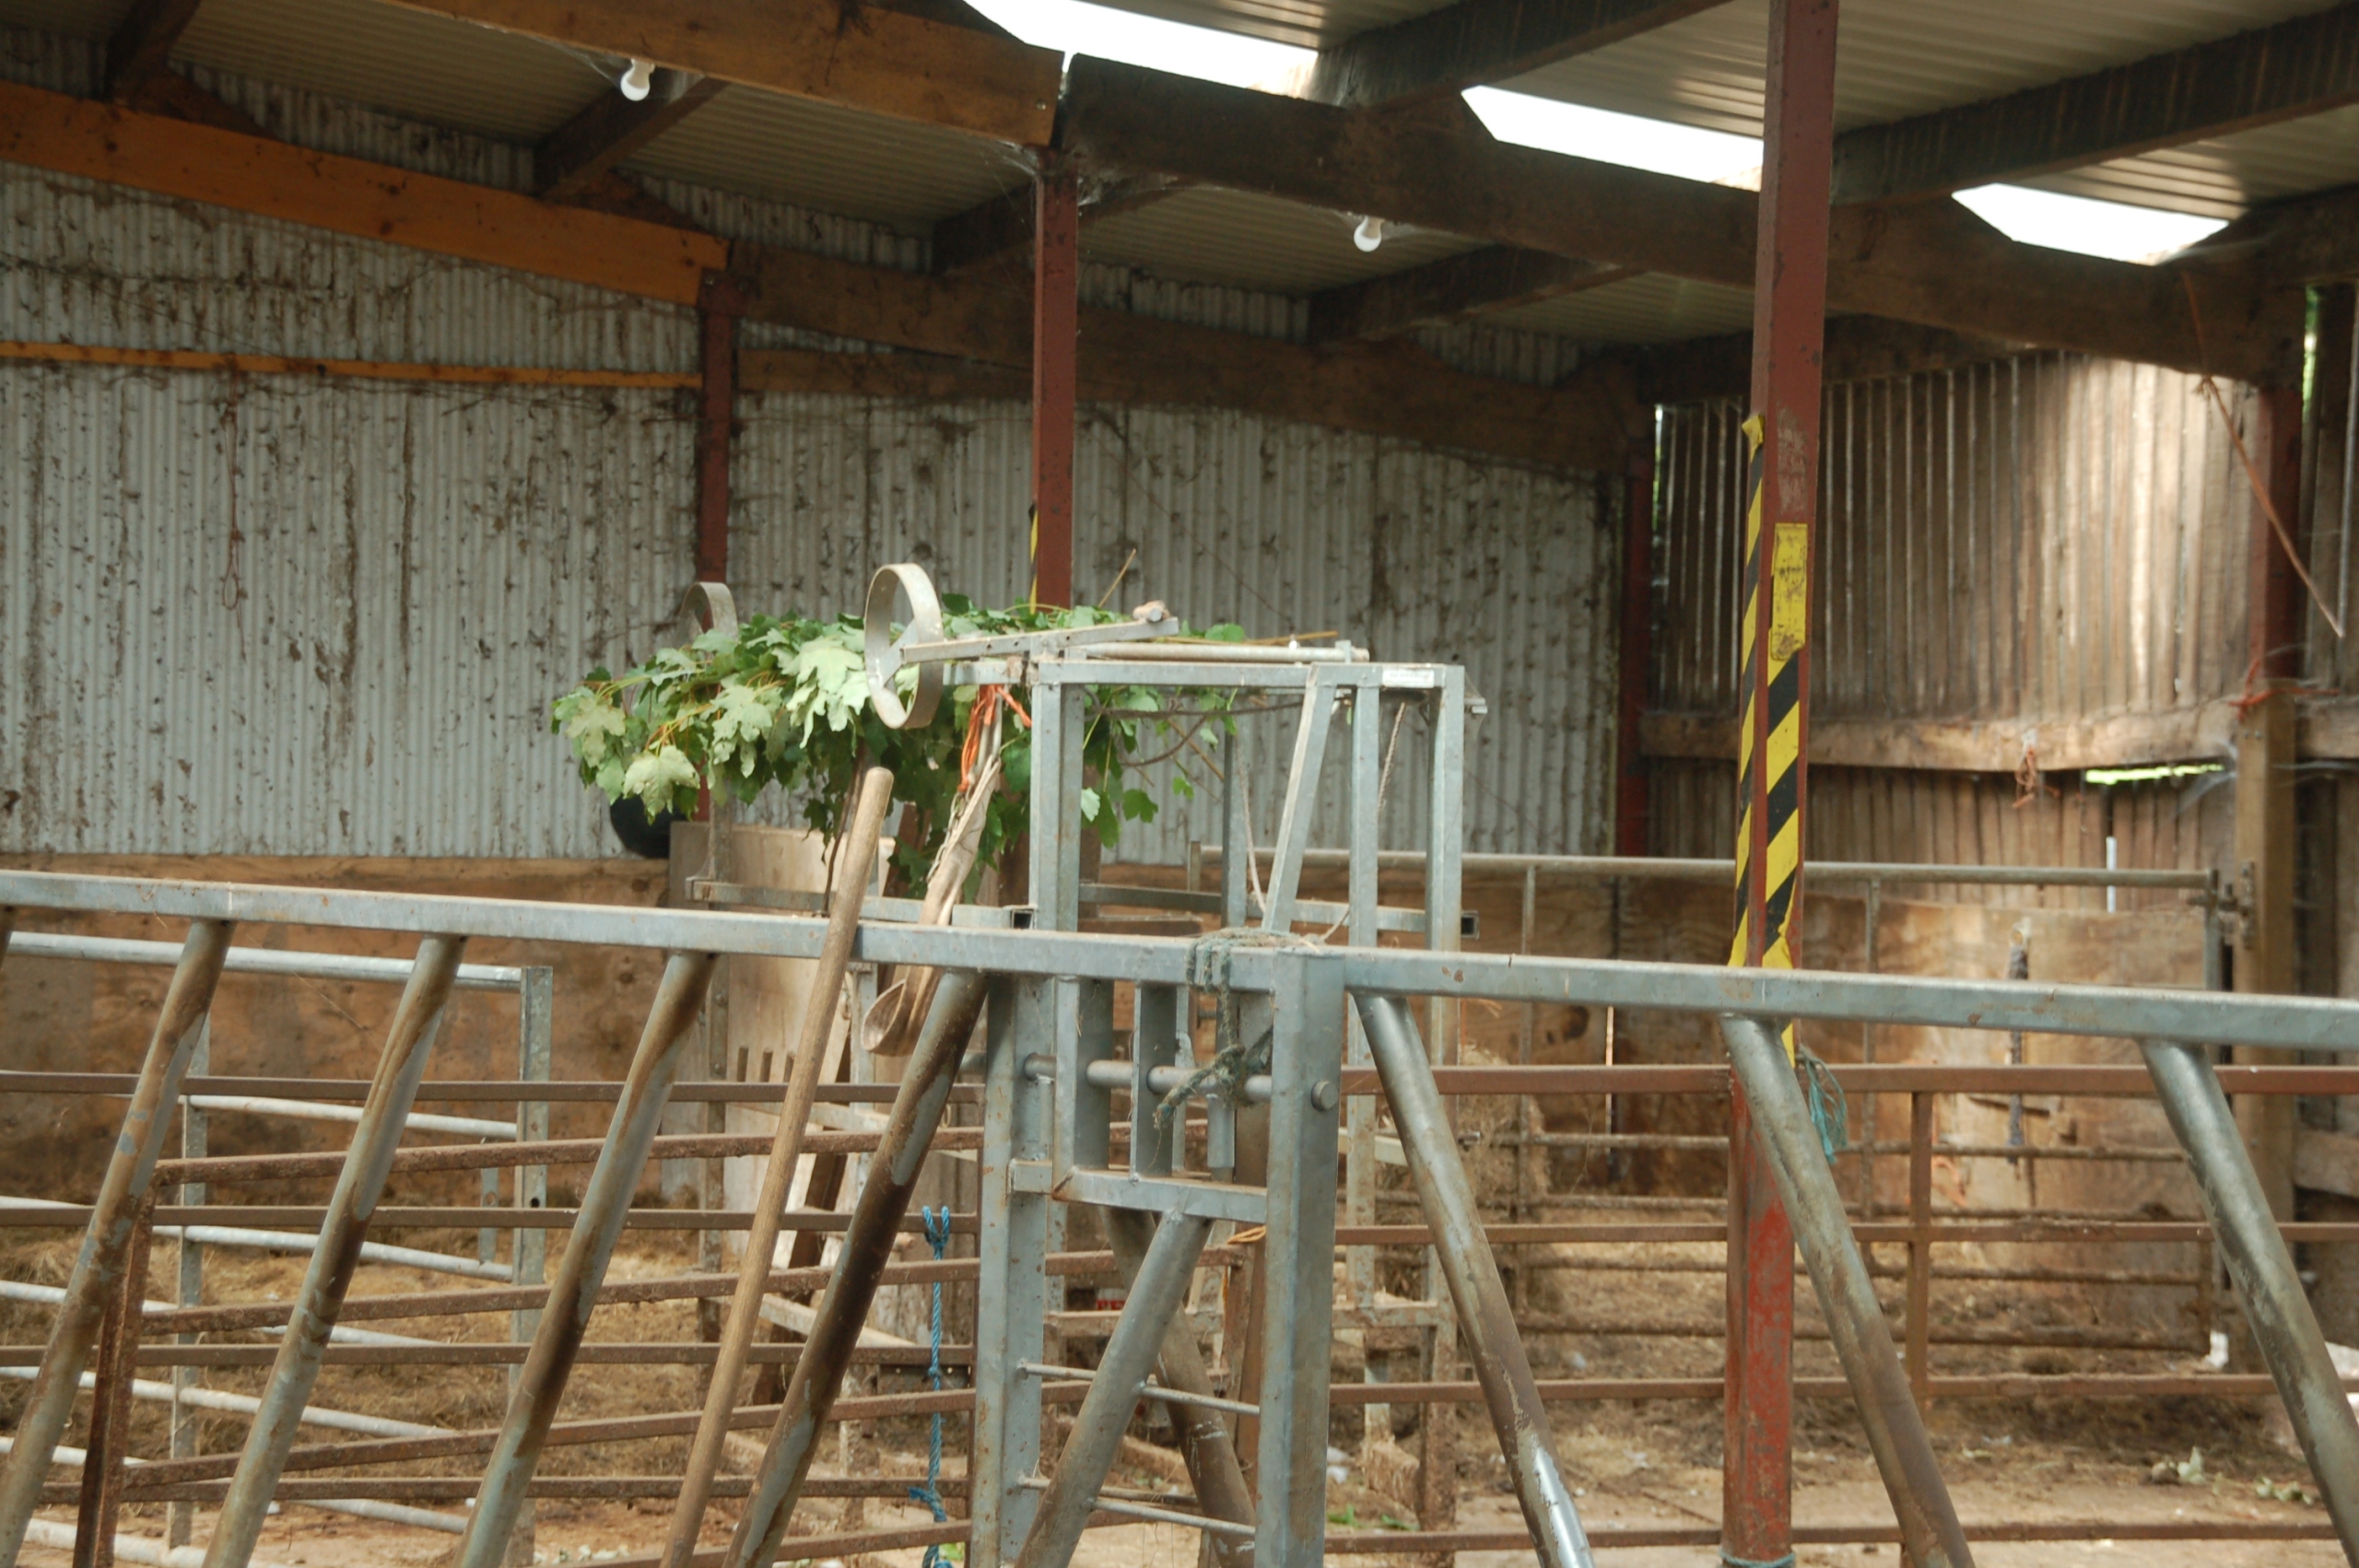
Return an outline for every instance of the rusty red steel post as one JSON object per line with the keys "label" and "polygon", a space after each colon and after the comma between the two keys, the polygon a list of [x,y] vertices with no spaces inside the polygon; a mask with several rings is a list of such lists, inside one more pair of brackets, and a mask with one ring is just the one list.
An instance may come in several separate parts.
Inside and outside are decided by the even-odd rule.
{"label": "rusty red steel post", "polygon": [[274,1491],[323,1363],[328,1340],[358,1264],[364,1240],[419,1089],[459,967],[465,939],[437,935],[423,939],[379,1059],[377,1071],[344,1162],[323,1224],[204,1560],[207,1568],[243,1568],[269,1517]]}
{"label": "rusty red steel post", "polygon": [[1734,1071],[1750,1098],[1762,1149],[1795,1223],[1798,1243],[1902,1536],[1904,1558],[1916,1568],[1972,1568],[1972,1556],[1859,1245],[1852,1232],[1812,1112],[1774,1025],[1756,1019],[1729,1016],[1720,1021]]}
{"label": "rusty red steel post", "polygon": [[1906,1352],[1910,1385],[1920,1404],[1930,1398],[1930,1301],[1931,1272],[1931,1164],[1934,1137],[1935,1096],[1921,1091],[1910,1096],[1911,1117],[1909,1148],[1909,1242],[1906,1281]]}
{"label": "rusty red steel post", "polygon": [[1046,154],[1036,189],[1036,262],[1033,326],[1033,582],[1031,599],[1037,604],[1064,606],[1074,603],[1074,481],[1077,391],[1079,248],[1078,190],[1074,172],[1052,155]]}
{"label": "rusty red steel post", "polygon": [[698,582],[725,583],[729,563],[729,520],[731,498],[731,464],[737,373],[736,332],[743,303],[736,287],[723,275],[708,274],[699,297],[700,370],[698,415],[695,443],[695,502],[694,571]]}
{"label": "rusty red steel post", "polygon": [[681,1050],[707,990],[715,958],[711,953],[670,954],[598,1161],[593,1168],[556,1277],[549,1282],[546,1306],[487,1468],[485,1484],[456,1555],[457,1568],[496,1568],[504,1560],[543,1446],[546,1441],[678,1069]]}
{"label": "rusty red steel post", "polygon": [[197,920],[189,930],[131,1098],[34,1384],[22,1409],[0,1482],[0,1562],[14,1562],[40,1498],[48,1468],[69,1420],[110,1301],[119,1291],[142,1207],[146,1203],[171,1114],[225,961],[232,927],[226,921]]}
{"label": "rusty red steel post", "polygon": [[111,1568],[115,1561],[114,1539],[123,1499],[137,1348],[141,1335],[152,1230],[152,1192],[135,1225],[121,1288],[107,1307],[94,1375],[90,1427],[78,1492],[76,1537],[72,1555],[75,1568]]}
{"label": "rusty red steel post", "polygon": [[[1771,0],[1767,54],[1763,173],[1758,216],[1752,380],[1752,458],[1746,522],[1745,711],[1741,750],[1740,933],[1732,961],[1754,966],[1792,966],[1788,933],[1802,894],[1809,682],[1809,598],[1815,520],[1829,216],[1837,22],[1836,0]],[[1721,1556],[1732,1564],[1784,1562],[1791,1553],[1791,1352],[1794,1288],[1792,1228],[1754,1131],[1743,1094],[1731,1096],[1726,1421]]]}

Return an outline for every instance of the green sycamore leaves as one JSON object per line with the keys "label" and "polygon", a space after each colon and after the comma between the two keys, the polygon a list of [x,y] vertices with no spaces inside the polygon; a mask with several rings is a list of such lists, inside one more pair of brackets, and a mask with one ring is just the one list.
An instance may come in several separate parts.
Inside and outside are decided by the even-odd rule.
{"label": "green sycamore leaves", "polygon": [[[857,616],[823,620],[791,615],[752,617],[734,634],[709,631],[617,676],[600,667],[552,705],[552,729],[571,747],[581,780],[613,801],[628,793],[655,812],[694,813],[700,790],[724,790],[747,803],[772,787],[799,799],[807,824],[833,834],[863,755],[896,774],[896,796],[915,810],[917,833],[895,851],[903,871],[921,880],[939,847],[958,784],[961,747],[977,688],[957,688],[924,730],[887,729],[870,708]],[[1159,804],[1144,789],[1125,786],[1125,767],[1138,765],[1143,739],[1168,737],[1154,761],[1181,757],[1208,715],[1226,727],[1231,693],[1106,687],[1094,690],[1083,755],[1093,786],[1079,791],[1078,815],[1106,844],[1115,843],[1125,821],[1153,822]],[[1002,728],[1003,789],[990,805],[979,864],[988,865],[1027,828],[1030,731],[1011,716]],[[1093,608],[983,610],[955,595],[945,595],[945,636],[957,638],[1096,625],[1119,617]],[[1241,642],[1242,628],[1223,625],[1193,635]],[[1171,775],[1174,791],[1192,797],[1193,788],[1183,769]]]}

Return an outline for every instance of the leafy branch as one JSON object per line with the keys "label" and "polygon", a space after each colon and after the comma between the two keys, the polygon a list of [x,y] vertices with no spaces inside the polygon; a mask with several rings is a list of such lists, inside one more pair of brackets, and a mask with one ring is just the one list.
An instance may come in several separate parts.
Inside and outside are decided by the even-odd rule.
{"label": "leafy branch", "polygon": [[[552,705],[552,729],[571,746],[582,782],[614,800],[634,795],[651,813],[692,813],[701,790],[725,790],[745,803],[773,787],[801,800],[804,822],[829,836],[838,831],[858,770],[870,762],[893,771],[897,797],[915,810],[917,831],[896,849],[897,864],[920,882],[939,848],[959,784],[961,751],[980,687],[956,687],[924,727],[895,731],[883,723],[870,705],[857,616],[818,619],[792,615],[751,617],[735,633],[709,631],[683,647],[668,648],[618,676],[601,667]],[[1228,727],[1231,692],[1114,685],[1091,689],[1083,750],[1087,786],[1077,792],[1080,821],[1110,847],[1126,821],[1153,822],[1159,805],[1129,774],[1171,755],[1213,719]],[[989,866],[1029,827],[1030,727],[1011,716],[1000,728],[1003,789],[991,801],[977,863]],[[1091,607],[985,610],[957,595],[945,595],[945,636],[952,638],[1081,627],[1123,618]],[[1174,635],[1243,641],[1241,627],[1222,625],[1193,634],[1183,624]],[[1195,792],[1184,773],[1175,773],[1171,788],[1183,798]],[[1156,755],[1141,758],[1142,744],[1176,737]]]}

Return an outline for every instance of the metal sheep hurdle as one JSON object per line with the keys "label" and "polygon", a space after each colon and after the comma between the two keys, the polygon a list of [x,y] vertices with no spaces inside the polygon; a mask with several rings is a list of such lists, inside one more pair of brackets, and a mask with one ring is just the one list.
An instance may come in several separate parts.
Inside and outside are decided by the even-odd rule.
{"label": "metal sheep hurdle", "polygon": [[[863,922],[861,958],[940,968],[945,977],[878,1141],[780,1409],[739,1409],[731,1423],[771,1428],[729,1547],[694,1559],[733,1564],[958,1539],[984,1567],[1062,1568],[1083,1527],[1109,1516],[1106,1469],[1142,1397],[1181,1406],[1194,1494],[1164,1506],[1266,1567],[1299,1568],[1331,1550],[1433,1551],[1491,1542],[1382,1532],[1329,1539],[1324,1507],[1339,1141],[1346,1098],[1345,1012],[1360,1017],[1487,1408],[1541,1558],[1551,1564],[1588,1562],[1592,1550],[1555,1461],[1543,1391],[1530,1372],[1408,998],[1696,1011],[1718,1016],[1909,1552],[1921,1564],[1971,1561],[1897,1351],[1776,1027],[1790,1017],[2133,1038],[2200,1184],[2208,1219],[2345,1550],[2359,1559],[2359,1430],[2236,1130],[2204,1041],[2341,1053],[2359,1049],[2359,1004],[2303,999],[1315,946],[1307,942],[1168,939]],[[811,957],[824,923],[792,917],[551,905],[2,872],[0,907],[138,912],[193,922],[0,1488],[0,1544],[22,1542],[106,1311],[125,1283],[164,1133],[236,921],[428,932],[354,1137],[242,1456],[141,1466],[125,1496],[227,1478],[207,1564],[246,1562],[270,1501],[311,1488],[285,1472],[462,1452],[489,1454],[457,1561],[482,1568],[500,1561],[549,1444],[596,1435],[556,1430],[555,1411],[595,1305],[714,954]],[[666,973],[577,1212],[561,1218],[571,1233],[499,1433],[295,1447],[295,1427],[323,1361],[403,1350],[328,1345],[464,942],[474,936],[663,949]],[[983,1023],[979,1312],[973,1394],[895,1396],[888,1412],[838,1395],[864,1317],[906,1223],[911,1187]],[[968,1520],[854,1539],[788,1536],[827,1422],[971,1405]],[[1169,1322],[1217,1220],[1260,1224],[1256,1399],[1200,1395]],[[1103,1207],[1131,1290],[1098,1368],[1078,1380],[1043,1355],[1050,1209],[1076,1200]],[[1244,1159],[1190,1169],[1156,1106],[1175,1091],[1267,1118],[1262,1179],[1238,1179]],[[1268,1051],[1212,1080],[1170,1081],[1183,991],[1219,997],[1235,1039]],[[1081,1404],[1059,1462],[1042,1475],[1041,1412],[1080,1385]],[[1224,1420],[1252,1407],[1259,1495],[1233,1484],[1237,1454]],[[1126,1043],[1111,1028],[1114,987],[1136,987],[1141,1026]],[[1113,1158],[1114,1095],[1131,1091],[1129,1158]],[[1894,1527],[1873,1522],[1802,1534],[1889,1539]],[[1595,1544],[1634,1544],[1648,1532],[1615,1531]],[[1986,1536],[2036,1534],[2001,1521]]]}
{"label": "metal sheep hurdle", "polygon": [[[461,965],[452,978],[452,989],[515,994],[518,1001],[517,1063],[520,1082],[547,1080],[554,977],[547,968]],[[537,1283],[546,1260],[546,1235],[535,1228],[513,1229],[509,1263],[498,1262],[499,1226],[482,1225],[475,1259],[371,1242],[362,1245],[360,1259],[475,1278]],[[234,1225],[167,1225],[148,1232],[177,1240],[176,1304],[143,1303],[147,1314],[195,1306],[203,1297],[205,1248],[209,1246],[290,1253],[311,1252],[316,1235]],[[233,947],[224,955],[223,971],[283,977],[400,985],[409,980],[413,965],[399,959]],[[358,1121],[358,1112],[339,1105],[277,1094],[191,1093],[180,1097],[183,1160],[206,1153],[212,1112],[345,1122]],[[8,946],[15,957],[136,965],[174,965],[182,954],[171,943],[61,933],[21,933]],[[171,1457],[194,1457],[198,1430],[191,1413],[200,1408],[252,1414],[255,1400],[203,1389],[201,1366],[174,1365],[170,1386],[134,1380],[131,1397],[170,1405]],[[546,1138],[546,1105],[522,1101],[512,1120],[411,1114],[405,1124],[411,1130],[511,1141]],[[462,1516],[358,1499],[319,1499],[315,1507],[456,1534],[464,1525]],[[304,1423],[388,1435],[408,1424],[314,1408],[303,1411]],[[534,1208],[546,1203],[546,1166],[518,1162],[516,1205]],[[0,1298],[62,1305],[65,1292],[0,1281]],[[339,1326],[331,1338],[348,1344],[417,1344],[425,1341]],[[200,1079],[210,1071],[210,1022],[200,1024],[187,1070]],[[167,1534],[175,1547],[189,1539],[190,1508],[177,1504]],[[499,1168],[487,1164],[481,1172],[485,1208],[499,1203]],[[182,1206],[205,1204],[205,1183],[182,1183]],[[0,1209],[52,1206],[0,1196]],[[0,1376],[33,1377],[32,1369],[0,1365]],[[300,1081],[273,1088],[302,1090]]]}

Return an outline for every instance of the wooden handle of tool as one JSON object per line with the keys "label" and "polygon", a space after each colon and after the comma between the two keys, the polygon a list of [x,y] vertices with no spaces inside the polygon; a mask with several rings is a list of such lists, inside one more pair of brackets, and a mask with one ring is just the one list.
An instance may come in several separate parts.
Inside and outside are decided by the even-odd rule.
{"label": "wooden handle of tool", "polygon": [[788,1088],[741,1261],[737,1288],[722,1331],[700,1422],[684,1476],[671,1535],[663,1559],[663,1568],[687,1568],[697,1544],[754,1333],[794,1170],[816,1093],[820,1066],[856,938],[859,916],[874,870],[877,842],[892,796],[894,775],[881,767],[866,771],[839,846],[836,875],[829,892],[828,923],[812,987],[807,994],[797,1047],[791,1061]]}

